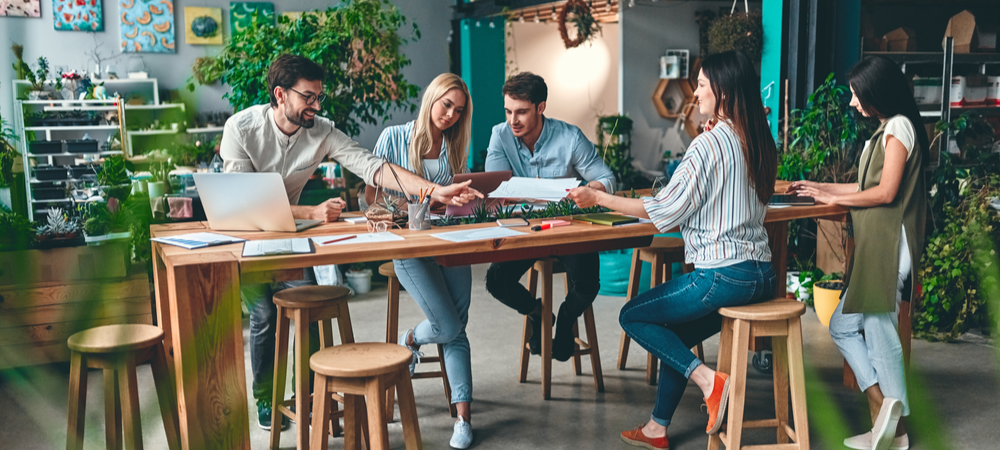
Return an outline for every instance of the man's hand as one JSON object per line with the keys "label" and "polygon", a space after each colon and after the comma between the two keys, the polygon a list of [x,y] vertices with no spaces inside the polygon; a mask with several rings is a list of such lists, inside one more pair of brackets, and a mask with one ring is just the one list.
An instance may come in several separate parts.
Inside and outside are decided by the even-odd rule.
{"label": "man's hand", "polygon": [[458,183],[447,186],[439,186],[435,188],[432,194],[432,200],[449,205],[462,206],[477,197],[484,198],[483,194],[469,186],[472,180],[468,180],[462,183]]}
{"label": "man's hand", "polygon": [[331,198],[312,208],[312,212],[309,219],[322,220],[326,222],[332,222],[337,220],[342,212],[346,207],[346,202],[340,198]]}
{"label": "man's hand", "polygon": [[588,208],[598,204],[599,197],[602,192],[590,187],[584,186],[575,188],[569,191],[567,197],[574,201],[580,208]]}

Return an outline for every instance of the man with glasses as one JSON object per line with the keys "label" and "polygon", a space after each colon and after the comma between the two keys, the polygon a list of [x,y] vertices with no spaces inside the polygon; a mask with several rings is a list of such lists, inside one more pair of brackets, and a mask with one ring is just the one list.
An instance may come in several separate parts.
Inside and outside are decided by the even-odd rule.
{"label": "man with glasses", "polygon": [[[297,204],[302,191],[309,178],[326,158],[331,158],[362,178],[369,185],[375,185],[384,162],[337,129],[329,119],[317,115],[325,98],[323,81],[326,75],[323,67],[304,57],[286,54],[279,57],[270,66],[267,77],[270,103],[251,107],[235,114],[226,123],[220,150],[226,172],[273,172],[281,174],[294,218],[336,221],[347,204],[339,198],[330,199],[316,206],[301,206]],[[276,319],[276,308],[273,302],[273,293],[291,287],[316,284],[313,268],[306,268],[303,280],[257,285],[244,286],[240,294],[250,311],[251,367],[253,378],[252,392],[257,404],[259,426],[268,431],[271,426],[272,391]],[[385,177],[386,188],[406,192],[434,189],[433,200],[448,204],[461,205],[482,194],[468,187],[469,183],[439,186],[398,166],[393,166],[398,177]],[[311,352],[318,351],[318,326],[313,322],[310,326]],[[282,430],[288,426],[283,417]]]}

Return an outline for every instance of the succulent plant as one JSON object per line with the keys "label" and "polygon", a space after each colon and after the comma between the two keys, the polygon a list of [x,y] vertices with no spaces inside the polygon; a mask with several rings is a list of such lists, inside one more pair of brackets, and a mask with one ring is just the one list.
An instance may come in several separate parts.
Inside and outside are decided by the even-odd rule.
{"label": "succulent plant", "polygon": [[78,234],[80,230],[79,224],[74,220],[68,217],[62,208],[50,208],[48,214],[46,224],[37,229],[37,235],[40,237],[49,237],[72,236]]}

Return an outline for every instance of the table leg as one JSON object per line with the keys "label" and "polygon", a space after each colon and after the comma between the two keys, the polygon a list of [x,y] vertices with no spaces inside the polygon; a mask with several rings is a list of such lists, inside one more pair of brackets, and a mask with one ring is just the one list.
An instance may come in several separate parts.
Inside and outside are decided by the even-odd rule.
{"label": "table leg", "polygon": [[163,344],[168,368],[168,373],[171,378],[171,383],[174,382],[173,346],[170,316],[169,293],[169,287],[167,269],[159,252],[159,244],[152,241],[153,269],[155,292],[156,308],[155,312],[158,326],[160,327],[164,334]]}
{"label": "table leg", "polygon": [[182,449],[190,450],[214,448],[250,450],[248,411],[240,301],[240,281],[238,264],[233,254],[226,252],[190,254],[165,260],[169,298],[170,317],[160,324],[171,328]]}
{"label": "table leg", "polygon": [[777,288],[774,296],[784,298],[786,287],[787,247],[788,229],[788,221],[779,221],[765,224],[769,238],[769,244],[772,255],[772,267],[776,277]]}

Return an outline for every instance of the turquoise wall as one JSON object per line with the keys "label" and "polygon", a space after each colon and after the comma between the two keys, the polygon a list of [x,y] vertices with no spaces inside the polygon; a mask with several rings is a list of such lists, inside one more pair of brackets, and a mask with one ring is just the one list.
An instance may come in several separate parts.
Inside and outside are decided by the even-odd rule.
{"label": "turquoise wall", "polygon": [[769,107],[772,112],[767,116],[773,138],[777,139],[779,115],[781,105],[782,91],[783,86],[781,69],[783,56],[782,51],[782,44],[784,40],[783,31],[783,0],[763,0],[762,10],[763,20],[764,44],[761,66],[761,93],[765,108]]}
{"label": "turquoise wall", "polygon": [[461,76],[467,84],[473,101],[474,109],[472,120],[472,132],[469,156],[469,168],[483,165],[483,153],[487,148],[493,126],[506,120],[503,108],[502,87],[505,80],[505,47],[504,20],[500,17],[489,19],[466,19],[461,21]]}

